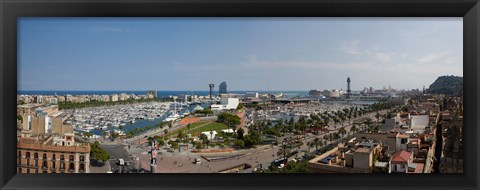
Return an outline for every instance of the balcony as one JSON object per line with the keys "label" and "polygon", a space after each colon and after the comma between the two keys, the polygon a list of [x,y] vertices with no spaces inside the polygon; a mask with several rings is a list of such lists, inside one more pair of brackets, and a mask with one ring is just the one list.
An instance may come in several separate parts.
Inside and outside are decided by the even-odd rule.
{"label": "balcony", "polygon": [[17,166],[30,169],[39,169],[39,167],[37,166],[29,165],[25,164],[21,164]]}

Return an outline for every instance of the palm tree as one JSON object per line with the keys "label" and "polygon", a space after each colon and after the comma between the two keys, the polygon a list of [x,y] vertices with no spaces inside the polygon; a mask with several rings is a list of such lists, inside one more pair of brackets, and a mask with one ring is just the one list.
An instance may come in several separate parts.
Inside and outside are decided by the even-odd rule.
{"label": "palm tree", "polygon": [[372,123],[372,122],[371,118],[367,118],[363,123],[365,126],[364,130],[366,128],[370,128],[370,126]]}
{"label": "palm tree", "polygon": [[333,139],[336,140],[337,140],[337,144],[340,143],[338,141],[340,138],[340,137],[339,133],[334,133],[333,135]]}
{"label": "palm tree", "polygon": [[380,113],[378,111],[375,116],[376,120],[377,118],[377,123],[379,123]]}
{"label": "palm tree", "polygon": [[332,133],[329,133],[328,138],[330,142],[331,145],[333,142],[334,137]]}
{"label": "palm tree", "polygon": [[208,137],[204,134],[203,133],[200,135],[200,139],[202,142],[202,144],[207,144],[207,150],[208,148]]}
{"label": "palm tree", "polygon": [[168,129],[164,129],[164,136],[166,137],[168,133]]}
{"label": "palm tree", "polygon": [[279,155],[283,155],[283,158],[287,158],[287,155],[291,154],[290,153],[290,149],[288,145],[289,144],[283,143],[280,147],[280,148],[277,154]]}
{"label": "palm tree", "polygon": [[[319,140],[315,145],[319,147],[322,147],[324,144],[324,142],[321,140]],[[327,143],[325,143],[325,144],[326,144]]]}
{"label": "palm tree", "polygon": [[329,135],[324,135],[323,138],[325,141],[329,140]]}
{"label": "palm tree", "polygon": [[311,152],[311,148],[316,145],[315,144],[313,141],[311,141],[307,143],[308,148],[308,152]]}
{"label": "palm tree", "polygon": [[347,132],[344,127],[341,127],[338,132],[341,136],[343,140],[344,135],[347,133]]}
{"label": "palm tree", "polygon": [[313,141],[314,144],[315,146],[317,152],[318,150],[319,145],[320,147],[324,145],[323,144],[322,141],[318,138],[315,138]]}
{"label": "palm tree", "polygon": [[350,130],[352,133],[352,134],[356,132],[357,129],[355,124],[354,123]]}
{"label": "palm tree", "polygon": [[189,123],[187,126],[187,130],[189,134],[191,128],[191,124]]}

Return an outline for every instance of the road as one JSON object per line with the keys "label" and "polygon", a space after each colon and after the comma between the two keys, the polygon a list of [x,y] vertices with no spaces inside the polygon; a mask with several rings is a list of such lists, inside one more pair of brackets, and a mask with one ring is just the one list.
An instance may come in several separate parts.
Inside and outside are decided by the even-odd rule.
{"label": "road", "polygon": [[132,163],[132,160],[128,153],[124,147],[124,145],[102,145],[100,146],[110,154],[110,158],[108,161],[110,165],[110,170],[114,173],[120,173],[120,169],[123,172],[132,172],[136,169],[131,165],[132,166],[125,166],[120,168],[118,164],[118,159],[122,158],[123,159],[124,159],[126,163]]}

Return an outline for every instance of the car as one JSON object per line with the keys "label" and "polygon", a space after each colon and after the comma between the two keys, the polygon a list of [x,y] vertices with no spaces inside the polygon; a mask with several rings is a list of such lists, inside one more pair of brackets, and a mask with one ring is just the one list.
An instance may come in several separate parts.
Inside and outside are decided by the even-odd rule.
{"label": "car", "polygon": [[118,158],[118,165],[123,166],[125,165],[125,163],[124,159],[120,158],[119,160]]}
{"label": "car", "polygon": [[201,159],[197,158],[196,160],[195,158],[195,164],[201,164]]}

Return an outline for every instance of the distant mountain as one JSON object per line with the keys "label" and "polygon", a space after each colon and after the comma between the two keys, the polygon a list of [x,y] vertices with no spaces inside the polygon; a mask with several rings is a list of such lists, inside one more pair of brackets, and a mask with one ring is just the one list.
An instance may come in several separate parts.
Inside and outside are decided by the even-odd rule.
{"label": "distant mountain", "polygon": [[450,75],[452,76],[441,76],[436,79],[435,82],[430,85],[427,91],[428,93],[435,94],[455,95],[459,93],[463,87],[463,77],[456,76]]}

